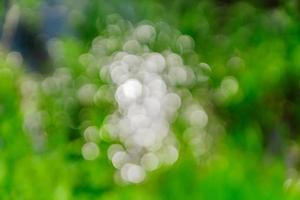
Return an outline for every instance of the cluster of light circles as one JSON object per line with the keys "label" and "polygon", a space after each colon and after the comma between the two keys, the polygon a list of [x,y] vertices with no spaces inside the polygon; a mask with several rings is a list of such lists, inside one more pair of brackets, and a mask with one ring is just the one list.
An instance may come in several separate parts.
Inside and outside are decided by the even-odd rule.
{"label": "cluster of light circles", "polygon": [[[111,126],[115,126],[115,133],[111,133],[124,145],[125,149],[114,152],[111,158],[113,165],[121,171],[121,177],[125,180],[131,182],[141,182],[144,178],[144,169],[151,171],[157,169],[161,163],[172,164],[178,159],[178,151],[172,135],[169,129],[170,123],[181,104],[181,99],[178,94],[171,92],[163,78],[163,72],[167,65],[165,59],[161,54],[155,53],[147,53],[141,56],[125,53],[121,53],[124,55],[119,55],[109,66],[110,75],[117,88],[115,92],[115,99],[118,104],[118,110],[108,122]],[[137,175],[131,171],[136,171]]]}
{"label": "cluster of light circles", "polygon": [[[95,71],[95,64],[99,72],[101,80],[106,81],[107,85],[102,86],[98,89],[92,84],[83,85],[79,97],[83,103],[93,98],[95,103],[102,100],[116,101],[117,110],[106,118],[100,129],[100,139],[114,141],[108,149],[108,157],[117,170],[116,177],[117,181],[132,183],[141,183],[145,178],[147,172],[155,170],[164,165],[171,165],[176,162],[179,157],[178,141],[172,131],[171,124],[176,118],[182,103],[181,94],[176,90],[177,86],[184,86],[192,84],[196,77],[191,67],[184,64],[181,53],[193,51],[194,42],[191,36],[176,34],[175,47],[180,52],[175,54],[170,48],[158,53],[150,49],[163,34],[155,26],[148,23],[141,24],[135,28],[120,20],[107,26],[109,37],[98,37],[94,40],[90,53],[82,55],[80,59],[86,66],[87,73]],[[188,111],[187,118],[193,126],[198,124],[202,129],[207,123],[208,119],[204,110],[196,106]],[[87,159],[93,160],[99,155],[99,148],[87,138],[87,142],[82,149],[83,156]],[[92,131],[96,134],[96,128],[88,127],[84,133]],[[121,33],[125,23],[127,30]]]}
{"label": "cluster of light circles", "polygon": [[[80,56],[79,60],[82,65],[73,71],[72,68],[62,67],[56,69],[53,75],[40,80],[29,78],[21,81],[22,105],[24,109],[24,128],[38,140],[34,142],[44,147],[44,141],[53,134],[49,127],[56,127],[64,131],[70,128],[81,129],[85,140],[81,150],[83,158],[87,160],[96,160],[101,154],[101,143],[109,143],[106,155],[116,169],[115,178],[118,183],[141,183],[146,177],[147,173],[154,171],[164,166],[171,166],[179,159],[179,142],[175,135],[179,132],[173,127],[175,120],[184,121],[184,130],[181,130],[183,138],[187,143],[196,157],[202,157],[208,150],[212,139],[205,129],[208,123],[208,116],[203,106],[199,102],[200,97],[194,98],[195,92],[189,90],[196,85],[204,83],[209,79],[204,72],[210,71],[210,67],[204,63],[198,63],[197,54],[193,51],[194,41],[190,36],[184,35],[161,22],[156,24],[144,23],[135,27],[129,22],[113,16],[108,19],[108,24],[104,34],[94,39],[90,51]],[[49,42],[49,49],[58,64],[65,55],[62,47],[63,43],[56,39]],[[99,120],[84,114],[90,112],[102,114],[106,116],[99,127]],[[78,109],[78,119],[74,120],[70,112]],[[46,99],[55,109],[48,110],[48,106],[42,103]],[[99,108],[105,107],[106,113],[99,113]],[[55,55],[57,48],[61,51],[59,55]]]}
{"label": "cluster of light circles", "polygon": [[28,134],[32,141],[32,143],[36,151],[40,151],[43,150],[45,141],[45,134],[43,126],[43,119],[43,112],[40,111],[38,107],[39,101],[39,87],[38,82],[29,77],[23,77],[20,82],[20,89],[22,97],[21,106],[21,108],[23,116],[23,128],[27,134]]}
{"label": "cluster of light circles", "polygon": [[[56,119],[60,118],[62,122],[62,126],[68,126],[68,122],[70,117],[67,112],[68,107],[72,106],[72,101],[73,97],[70,91],[72,87],[70,87],[72,78],[67,68],[59,68],[55,70],[53,75],[45,78],[41,78],[35,74],[30,74],[22,76],[19,81],[19,84],[21,96],[21,107],[23,118],[23,127],[24,131],[28,134],[31,139],[33,146],[36,151],[42,151],[46,149],[47,145],[47,140],[48,132],[47,127],[51,118]],[[56,109],[49,110],[48,106],[52,103],[53,99],[54,100],[53,104],[57,106]],[[45,99],[47,99],[47,104],[44,103]]]}

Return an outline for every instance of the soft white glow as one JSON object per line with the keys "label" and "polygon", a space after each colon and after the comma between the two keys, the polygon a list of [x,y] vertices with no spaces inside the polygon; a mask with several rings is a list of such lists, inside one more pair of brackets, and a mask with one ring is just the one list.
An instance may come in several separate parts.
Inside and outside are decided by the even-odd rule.
{"label": "soft white glow", "polygon": [[124,149],[122,145],[118,144],[114,144],[110,145],[110,146],[107,151],[108,158],[111,159],[112,159],[113,155],[117,152],[119,151],[123,151]]}
{"label": "soft white glow", "polygon": [[142,87],[141,83],[137,80],[133,79],[130,79],[126,81],[123,85],[123,90],[125,97],[126,98],[131,99],[135,99],[139,97],[141,95],[142,91]]}
{"label": "soft white glow", "polygon": [[[119,169],[118,178],[126,182],[134,183],[138,183],[144,180],[146,174],[145,170],[152,171],[156,169],[162,164],[172,165],[178,159],[179,153],[176,147],[177,141],[173,133],[172,135],[170,125],[180,112],[181,104],[186,104],[180,99],[185,95],[178,90],[177,86],[192,84],[197,78],[191,67],[185,65],[181,55],[174,53],[169,49],[159,53],[151,51],[152,43],[163,36],[166,41],[175,40],[172,45],[183,54],[193,51],[194,41],[190,36],[182,35],[178,32],[174,33],[173,39],[167,35],[171,32],[165,31],[161,31],[157,32],[155,27],[148,24],[143,24],[135,28],[130,27],[128,31],[124,32],[123,27],[119,27],[116,22],[119,19],[113,19],[114,23],[110,27],[111,37],[100,37],[93,41],[92,56],[87,56],[83,61],[88,65],[99,62],[100,79],[112,84],[112,88],[100,88],[94,96],[94,101],[97,105],[104,100],[109,103],[112,91],[118,107],[108,120],[105,120],[100,130],[100,139],[107,141],[113,141],[121,144],[116,144],[109,147],[108,152],[108,156],[111,160],[115,168]],[[197,127],[204,127],[208,121],[207,116],[204,110],[191,110],[184,118],[192,125],[197,125]],[[90,138],[92,134],[87,131],[85,138]],[[96,62],[94,59],[101,55],[101,60]],[[118,37],[119,31],[126,37]],[[118,48],[118,44],[120,49],[114,52],[114,48]]]}
{"label": "soft white glow", "polygon": [[164,153],[164,161],[165,163],[170,165],[177,161],[177,160],[179,156],[179,154],[177,148],[176,148],[173,146],[167,146]]}
{"label": "soft white glow", "polygon": [[156,137],[155,133],[150,129],[142,128],[144,129],[138,129],[136,133],[134,135],[134,141],[137,145],[145,147],[152,147],[150,146],[154,145]]}
{"label": "soft white glow", "polygon": [[153,153],[148,153],[144,155],[141,159],[141,164],[144,168],[145,169],[149,171],[152,171],[157,169],[159,165],[159,160],[157,156]]}
{"label": "soft white glow", "polygon": [[87,141],[91,141],[95,142],[99,139],[98,128],[94,126],[92,126],[88,127],[87,129],[85,129],[84,133],[84,137],[86,140]]}
{"label": "soft white glow", "polygon": [[145,43],[149,42],[155,37],[156,33],[156,32],[153,26],[149,25],[141,25],[137,27],[134,34],[135,34],[136,38],[141,42]]}
{"label": "soft white glow", "polygon": [[89,160],[95,160],[99,155],[99,149],[97,145],[94,143],[92,142],[88,142],[84,144],[82,148],[82,154],[84,158],[84,159]]}
{"label": "soft white glow", "polygon": [[127,163],[129,164],[124,165],[121,170],[121,177],[125,180],[132,183],[139,183],[143,181],[145,177],[145,173],[144,169],[140,166],[135,164]]}
{"label": "soft white glow", "polygon": [[114,153],[112,157],[112,162],[115,168],[120,169],[123,165],[129,161],[129,157],[127,153],[123,151],[118,151]]}

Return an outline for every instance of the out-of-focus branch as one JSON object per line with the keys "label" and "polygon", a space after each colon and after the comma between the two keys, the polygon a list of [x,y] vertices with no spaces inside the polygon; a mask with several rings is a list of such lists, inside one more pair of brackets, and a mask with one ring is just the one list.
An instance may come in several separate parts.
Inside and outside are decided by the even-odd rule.
{"label": "out-of-focus branch", "polygon": [[1,39],[1,43],[0,45],[4,48],[8,49],[10,46],[12,38],[18,24],[20,16],[20,10],[17,4],[12,4],[12,5],[7,11],[4,22],[3,27],[3,31]]}

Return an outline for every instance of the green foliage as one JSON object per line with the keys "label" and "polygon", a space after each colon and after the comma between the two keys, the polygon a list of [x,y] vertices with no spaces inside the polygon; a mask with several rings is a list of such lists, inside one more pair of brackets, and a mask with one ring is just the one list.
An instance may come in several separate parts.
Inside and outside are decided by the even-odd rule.
{"label": "green foliage", "polygon": [[[49,77],[23,71],[18,54],[0,52],[0,199],[146,199],[299,199],[300,195],[297,160],[300,155],[298,150],[300,110],[300,45],[300,32],[296,1],[284,2],[272,9],[267,8],[261,3],[257,1],[222,4],[218,1],[143,1],[94,1],[79,4],[84,8],[74,21],[68,18],[76,34],[72,37],[64,37],[50,42],[54,50],[50,54],[58,76],[69,75],[72,79],[59,87],[50,84],[53,90],[48,94],[42,87],[42,83]],[[93,107],[87,106],[84,110],[76,98],[80,84],[87,79],[97,85],[103,85],[102,81],[95,78],[99,74],[92,71],[87,74],[80,60],[81,55],[88,52],[93,38],[104,31],[107,15],[116,12],[134,23],[147,19],[156,22],[162,20],[179,29],[182,33],[191,35],[195,41],[195,55],[199,57],[198,61],[209,63],[211,70],[201,71],[210,75],[209,81],[192,87],[190,92],[200,101],[204,101],[210,107],[209,120],[213,122],[208,131],[213,139],[212,150],[205,157],[195,158],[193,150],[184,139],[184,127],[179,120],[175,122],[174,129],[181,143],[179,161],[173,166],[164,168],[152,173],[142,184],[119,186],[114,181],[114,170],[106,155],[108,144],[100,142],[100,155],[94,162],[82,159],[81,150],[84,141],[83,132],[86,127],[92,125],[101,125],[106,116],[112,111],[115,105],[111,102],[101,103]],[[24,125],[24,97],[21,87],[25,80],[33,80],[33,84],[38,84],[37,97],[25,94],[43,116],[44,121],[42,137],[47,136],[44,147],[35,146],[35,136],[29,134]],[[25,20],[37,27],[41,22],[38,13],[40,1],[18,1]],[[164,43],[159,43],[152,48],[158,51],[165,48]],[[66,0],[65,4],[80,12],[80,8]],[[193,63],[193,56],[186,54],[185,59]]]}

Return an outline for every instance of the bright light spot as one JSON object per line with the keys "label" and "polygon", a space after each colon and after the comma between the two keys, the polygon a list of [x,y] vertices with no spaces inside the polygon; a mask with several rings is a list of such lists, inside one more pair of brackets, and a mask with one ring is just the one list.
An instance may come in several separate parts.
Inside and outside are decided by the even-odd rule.
{"label": "bright light spot", "polygon": [[145,109],[147,110],[147,114],[151,116],[156,116],[160,113],[161,109],[161,106],[159,100],[155,98],[151,98],[152,97],[148,98],[145,98],[144,103]]}
{"label": "bright light spot", "polygon": [[152,171],[157,169],[159,165],[159,160],[157,156],[153,153],[148,153],[144,155],[141,159],[141,164],[145,170],[146,169],[148,171]]}
{"label": "bright light spot", "polygon": [[150,129],[140,129],[135,133],[133,138],[136,144],[140,146],[147,147],[152,147],[150,146],[154,145],[156,137],[154,132]]}
{"label": "bright light spot", "polygon": [[156,134],[159,139],[162,140],[168,135],[169,131],[169,124],[166,120],[158,118],[159,119],[155,119],[157,120],[153,122],[151,126],[151,130],[153,130],[153,132],[158,133]]}
{"label": "bright light spot", "polygon": [[126,98],[131,99],[135,99],[139,97],[141,95],[142,91],[142,87],[141,83],[137,80],[133,79],[130,79],[126,81],[123,85],[123,91]]}
{"label": "bright light spot", "polygon": [[124,63],[120,63],[119,65],[112,67],[111,72],[111,77],[114,83],[118,84],[122,84],[124,82],[129,79],[128,65]]}
{"label": "bright light spot", "polygon": [[91,141],[95,142],[99,139],[98,128],[94,126],[92,126],[88,127],[87,129],[85,129],[84,133],[84,137],[86,140],[87,141]]}
{"label": "bright light spot", "polygon": [[172,110],[176,110],[180,107],[181,103],[181,99],[180,98],[177,94],[173,93],[170,93],[166,95],[164,99],[164,106],[165,106],[170,109]]}
{"label": "bright light spot", "polygon": [[163,56],[157,53],[153,53],[151,54],[147,57],[145,64],[144,62],[144,64],[146,69],[150,71],[151,72],[162,72],[166,65],[166,62]]}
{"label": "bright light spot", "polygon": [[189,113],[189,117],[188,119],[191,125],[197,125],[201,128],[203,128],[207,125],[208,121],[208,117],[205,111],[201,109],[197,108],[195,110],[191,110],[190,115]]}
{"label": "bright light spot", "polygon": [[141,46],[138,41],[134,40],[130,40],[126,42],[123,47],[123,50],[130,53],[137,53],[141,50]]}
{"label": "bright light spot", "polygon": [[123,166],[121,170],[121,177],[126,181],[133,183],[139,183],[143,181],[145,177],[145,173],[144,169],[140,166],[135,164],[128,163]]}
{"label": "bright light spot", "polygon": [[128,116],[141,115],[146,115],[146,110],[142,105],[136,104],[132,104],[134,105],[130,105],[130,108],[129,106],[127,114]]}
{"label": "bright light spot", "polygon": [[123,151],[117,151],[112,157],[112,162],[115,168],[120,169],[123,165],[129,161],[129,157],[127,153]]}
{"label": "bright light spot", "polygon": [[92,142],[88,142],[84,144],[82,148],[82,154],[84,158],[84,159],[89,160],[95,160],[99,155],[99,149],[97,145],[94,143]]}
{"label": "bright light spot", "polygon": [[176,84],[184,84],[187,80],[188,76],[187,78],[187,71],[182,67],[170,67],[169,72],[169,78],[171,83]]}
{"label": "bright light spot", "polygon": [[176,162],[179,156],[179,154],[177,148],[176,148],[173,146],[169,146],[167,147],[166,148],[164,154],[164,160],[163,160],[166,164],[171,165]]}
{"label": "bright light spot", "polygon": [[147,43],[154,39],[154,38],[156,34],[156,32],[153,26],[149,25],[141,25],[137,27],[135,31],[135,35],[138,40],[143,43]]}
{"label": "bright light spot", "polygon": [[165,95],[167,91],[167,87],[165,83],[160,79],[156,79],[154,80],[153,80],[147,85],[149,90],[150,94],[151,95],[157,98],[161,98]]}
{"label": "bright light spot", "polygon": [[124,55],[121,59],[122,59],[122,62],[126,63],[128,66],[128,71],[130,74],[131,75],[138,72],[140,69],[140,64],[141,64],[143,59],[142,58],[135,55],[129,54],[128,55]]}
{"label": "bright light spot", "polygon": [[177,55],[179,54],[172,53],[170,53],[168,54],[166,60],[167,58],[167,63],[169,67],[176,66],[181,66],[183,65],[183,61],[181,57],[182,56]]}
{"label": "bright light spot", "polygon": [[118,144],[114,144],[110,145],[110,146],[107,151],[108,157],[110,160],[111,160],[114,154],[119,151],[123,151],[124,149],[122,145]]}
{"label": "bright light spot", "polygon": [[130,121],[130,125],[133,130],[137,129],[138,128],[144,128],[149,126],[151,121],[149,120],[151,120],[147,115],[139,114],[135,114],[137,115],[128,116]]}

